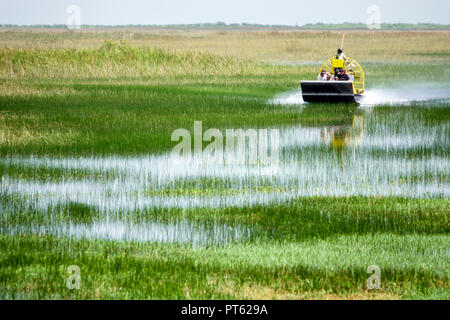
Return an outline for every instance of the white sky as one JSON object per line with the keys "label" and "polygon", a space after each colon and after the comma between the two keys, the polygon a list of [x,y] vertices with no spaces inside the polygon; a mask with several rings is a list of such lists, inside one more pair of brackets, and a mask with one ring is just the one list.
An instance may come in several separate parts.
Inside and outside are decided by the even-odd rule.
{"label": "white sky", "polygon": [[0,0],[0,24],[17,24],[21,25],[42,24],[65,24],[68,18],[67,7],[71,5],[78,5],[81,10],[81,24],[100,25],[151,24],[180,24],[199,23],[223,21],[227,23],[238,23],[245,22],[250,23],[269,24],[300,25],[319,22],[328,23],[357,22],[366,22],[369,16],[366,11],[370,5],[377,5],[380,9],[381,23],[416,23],[420,22],[450,24],[450,0],[225,0],[219,1],[211,0],[59,0]]}

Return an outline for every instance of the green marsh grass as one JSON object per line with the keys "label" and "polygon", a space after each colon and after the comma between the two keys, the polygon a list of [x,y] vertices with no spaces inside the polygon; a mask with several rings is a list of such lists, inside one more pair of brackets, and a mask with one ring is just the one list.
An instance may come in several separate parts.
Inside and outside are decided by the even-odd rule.
{"label": "green marsh grass", "polygon": [[[2,296],[8,298],[29,298],[104,299],[108,298],[143,299],[222,299],[226,298],[269,299],[277,298],[292,299],[318,297],[395,298],[425,296],[448,299],[448,286],[449,282],[447,236],[424,236],[416,235],[404,236],[381,234],[340,236],[321,240],[308,240],[303,242],[265,243],[234,245],[226,247],[196,248],[170,245],[97,241],[79,241],[41,237],[0,237],[0,242],[3,249],[0,255],[2,266],[0,278],[4,284]],[[381,267],[383,285],[381,291],[371,292],[365,288],[367,266],[375,263]],[[81,290],[69,290],[66,286],[67,267],[74,264],[80,267],[83,281]]]}
{"label": "green marsh grass", "polygon": [[[7,191],[8,181],[38,182],[43,184],[81,182],[107,184],[128,177],[117,171],[24,164],[13,159],[46,158],[57,159],[116,156],[131,158],[168,152],[174,145],[170,140],[171,132],[178,128],[192,129],[194,120],[203,120],[203,128],[289,128],[299,126],[312,129],[351,125],[356,112],[369,113],[375,121],[365,125],[366,134],[375,132],[378,124],[397,123],[387,127],[386,138],[412,130],[443,128],[441,143],[401,148],[372,147],[366,153],[373,159],[424,160],[435,157],[448,158],[448,102],[402,106],[378,106],[366,109],[347,105],[280,105],[267,103],[277,94],[298,89],[300,79],[313,79],[321,63],[315,62],[302,65],[266,64],[280,51],[288,61],[300,56],[305,61],[320,61],[322,57],[292,50],[306,44],[314,46],[320,41],[331,43],[337,34],[331,33],[268,33],[205,35],[188,50],[180,49],[186,40],[183,36],[138,35],[132,45],[102,40],[107,36],[97,33],[92,35],[40,34],[31,40],[46,37],[47,41],[64,41],[66,36],[75,41],[94,40],[89,46],[62,48],[14,46],[0,50],[0,170],[1,175],[0,212],[0,298],[11,299],[148,299],[208,299],[213,298],[276,299],[343,298],[368,299],[449,298],[449,199],[444,197],[340,196],[295,197],[282,203],[212,208],[153,208],[106,213],[81,201],[55,202],[44,208],[33,207],[30,196]],[[242,241],[196,246],[192,244],[102,240],[94,238],[58,237],[47,234],[8,234],[8,228],[66,224],[91,224],[104,221],[107,217],[138,224],[157,222],[165,224],[187,221],[208,226],[219,223],[232,227],[240,225],[250,228],[250,236]],[[434,47],[420,47],[403,62],[398,62],[409,37],[436,37],[442,44],[448,33],[369,33],[375,43],[390,41],[384,53],[360,45],[362,61],[375,53],[392,58],[388,62],[363,64],[369,87],[387,87],[405,80],[405,73],[413,81],[448,81],[448,63],[441,54],[429,54]],[[201,177],[174,180],[159,188],[146,188],[143,196],[207,197],[217,195],[224,197],[254,192],[281,193],[287,190],[268,178],[253,186],[252,181]],[[293,147],[287,152],[301,161],[303,155],[316,152],[337,162],[352,155],[352,147],[337,152],[330,145]],[[397,183],[439,183],[438,188],[448,188],[448,176],[424,170],[421,175],[401,175]],[[235,46],[228,55],[217,51],[226,37],[248,45],[262,40],[275,46],[262,51],[242,52]],[[366,289],[367,268],[370,264],[381,267],[382,287],[378,292]],[[80,290],[68,290],[65,283],[69,264],[81,267],[82,285]],[[26,41],[30,35],[18,33],[0,34],[0,41]],[[153,46],[139,46],[141,39],[166,42]],[[357,43],[363,44],[364,34],[353,33]],[[290,40],[290,51],[275,44]],[[212,46],[198,50],[198,46],[207,42]]]}

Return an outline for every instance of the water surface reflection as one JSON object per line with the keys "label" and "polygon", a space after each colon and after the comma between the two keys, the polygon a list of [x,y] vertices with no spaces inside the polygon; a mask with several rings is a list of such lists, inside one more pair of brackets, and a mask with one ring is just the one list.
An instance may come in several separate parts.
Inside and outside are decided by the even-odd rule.
{"label": "water surface reflection", "polygon": [[[124,157],[53,158],[47,157],[12,157],[0,159],[5,170],[1,178],[0,193],[10,195],[19,195],[28,207],[45,211],[70,202],[95,207],[105,219],[95,225],[65,225],[53,224],[33,227],[33,231],[62,235],[82,235],[91,237],[145,241],[171,241],[177,238],[197,242],[208,241],[195,239],[209,236],[197,235],[192,226],[182,225],[175,226],[150,224],[139,226],[131,224],[123,213],[152,208],[220,208],[232,206],[239,207],[283,202],[297,197],[314,196],[358,196],[450,197],[449,181],[450,163],[448,157],[450,130],[449,119],[432,117],[433,110],[424,107],[410,108],[388,108],[372,109],[356,108],[343,114],[329,109],[316,110],[311,105],[302,110],[301,120],[298,126],[280,128],[281,159],[279,165],[268,167],[253,165],[217,165],[201,161],[187,162],[181,158],[176,159],[169,154],[154,155],[128,158]],[[60,171],[61,179],[27,179],[14,174],[10,166],[19,166]],[[65,179],[64,172],[75,169],[115,173],[101,179],[85,176],[70,180]],[[223,239],[235,239],[247,234],[247,230],[234,230],[231,235],[225,232],[226,226],[216,226],[208,231],[200,228],[200,234],[224,234]],[[13,212],[15,208],[2,205],[0,209],[4,212]],[[122,218],[113,222],[107,219],[117,217],[119,212]],[[156,229],[164,230],[161,234]]]}

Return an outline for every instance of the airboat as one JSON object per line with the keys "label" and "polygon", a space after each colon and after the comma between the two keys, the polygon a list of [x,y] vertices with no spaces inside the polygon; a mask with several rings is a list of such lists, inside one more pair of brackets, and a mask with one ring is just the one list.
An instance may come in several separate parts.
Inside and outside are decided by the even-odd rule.
{"label": "airboat", "polygon": [[[344,69],[349,76],[351,80],[343,81],[326,80],[308,81],[301,81],[301,87],[303,99],[306,102],[329,102],[333,103],[340,102],[350,102],[357,103],[363,98],[365,87],[365,81],[364,72],[360,64],[355,60],[349,57],[347,57],[340,61],[340,65],[337,67]],[[335,57],[331,57],[324,63],[319,71],[324,70],[333,76],[336,66],[336,61]],[[342,41],[341,48],[343,48],[343,39]]]}

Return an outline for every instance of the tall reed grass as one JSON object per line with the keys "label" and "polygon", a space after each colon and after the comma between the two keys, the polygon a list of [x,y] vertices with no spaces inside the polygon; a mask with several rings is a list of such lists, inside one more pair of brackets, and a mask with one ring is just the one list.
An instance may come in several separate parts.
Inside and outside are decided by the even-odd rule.
{"label": "tall reed grass", "polygon": [[[116,41],[125,40],[133,46],[142,47],[151,47],[169,50],[200,52],[210,52],[219,56],[230,56],[243,60],[250,60],[260,62],[319,62],[325,60],[334,53],[340,43],[343,31],[315,31],[233,30],[227,31],[214,29],[208,30],[188,29],[178,30],[156,29],[148,28],[142,29],[124,28],[96,30],[88,29],[75,32],[63,29],[48,31],[41,29],[22,31],[17,30],[0,32],[0,47],[23,48],[100,48],[103,44],[104,40],[109,39]],[[370,31],[360,30],[356,31],[346,31],[345,51],[347,55],[356,59],[360,62],[368,62],[373,61],[395,63],[410,63],[439,61],[443,63],[447,61],[450,53],[450,34],[449,30],[439,31],[388,31],[382,30]]]}
{"label": "tall reed grass", "polygon": [[219,56],[206,52],[180,52],[173,50],[145,47],[137,47],[131,46],[124,41],[119,43],[112,41],[105,41],[101,47],[96,49],[86,48],[82,49],[68,48],[59,49],[39,48],[22,48],[16,49],[4,48],[0,50],[0,77],[8,79],[15,78],[85,78],[89,77],[106,78],[113,76],[118,77],[142,77],[156,75],[237,75],[245,73],[256,66],[246,61],[240,61],[234,58],[223,56]]}

